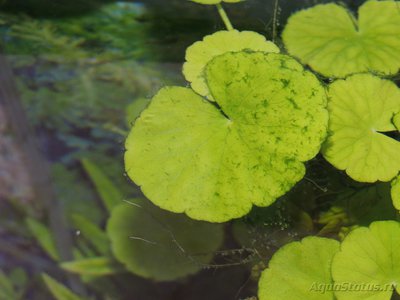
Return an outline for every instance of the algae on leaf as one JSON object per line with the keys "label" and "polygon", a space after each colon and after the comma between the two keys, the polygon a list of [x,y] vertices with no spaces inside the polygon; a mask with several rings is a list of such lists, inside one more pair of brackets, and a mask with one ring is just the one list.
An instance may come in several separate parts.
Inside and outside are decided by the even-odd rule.
{"label": "algae on leaf", "polygon": [[260,206],[268,206],[285,193],[304,176],[305,168],[303,163],[316,155],[326,135],[328,117],[326,107],[326,97],[324,88],[313,74],[307,71],[293,58],[280,54],[239,52],[225,54],[212,59],[204,73],[210,90],[219,107],[206,100],[188,88],[168,87],[161,90],[137,120],[126,141],[125,165],[127,173],[151,201],[162,208],[175,212],[184,212],[193,219],[221,222],[240,217],[249,212],[253,204]]}
{"label": "algae on leaf", "polygon": [[187,81],[191,82],[191,88],[199,94],[206,97],[210,100],[213,100],[208,87],[204,73],[207,64],[214,58],[228,52],[239,52],[245,50],[279,53],[279,49],[274,43],[266,40],[265,37],[255,32],[247,31],[240,32],[236,30],[229,31],[219,31],[211,35],[206,36],[203,40],[195,43],[186,49],[186,61],[183,67],[183,73]]}
{"label": "algae on leaf", "polygon": [[210,262],[214,254],[223,243],[223,229],[221,225],[190,220],[185,215],[178,215],[164,211],[152,205],[144,199],[134,199],[131,204],[123,204],[115,207],[107,225],[107,232],[111,241],[113,253],[117,259],[125,265],[128,270],[140,276],[159,281],[168,281],[177,279],[197,272]]}
{"label": "algae on leaf", "polygon": [[347,290],[337,289],[335,294],[339,300],[362,300],[366,299],[375,300],[390,300],[394,290],[400,291],[400,223],[393,221],[379,221],[371,224],[369,228],[363,227],[358,228],[349,233],[342,243],[340,250],[334,257],[332,265],[332,274],[336,285],[340,287],[348,286]]}
{"label": "algae on leaf", "polygon": [[348,74],[371,71],[385,75],[398,73],[400,66],[400,20],[399,3],[395,1],[366,1],[358,10],[358,20],[344,7],[333,3],[317,5],[313,7],[299,12],[290,17],[282,35],[284,43],[289,53],[299,58],[304,64],[308,64],[316,71],[328,77],[344,77]]}
{"label": "algae on leaf", "polygon": [[277,251],[269,262],[269,267],[263,273],[260,279],[258,292],[259,300],[280,300],[284,299],[297,300],[335,300],[332,290],[321,290],[321,287],[325,288],[333,283],[331,272],[331,263],[334,256],[339,250],[339,244],[336,240],[317,237],[308,237],[299,242],[293,242],[288,244]]}
{"label": "algae on leaf", "polygon": [[322,149],[323,155],[332,165],[341,170],[345,170],[348,175],[355,180],[363,182],[390,181],[400,172],[400,142],[382,133],[397,130],[392,121],[393,116],[400,111],[400,90],[393,82],[368,74],[359,74],[348,77],[344,80],[338,80],[330,85],[328,93],[329,99],[328,108],[330,115],[328,137]]}

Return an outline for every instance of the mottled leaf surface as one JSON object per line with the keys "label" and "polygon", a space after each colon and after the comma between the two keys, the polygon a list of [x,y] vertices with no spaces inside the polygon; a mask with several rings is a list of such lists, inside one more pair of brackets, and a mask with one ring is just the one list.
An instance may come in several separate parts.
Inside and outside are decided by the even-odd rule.
{"label": "mottled leaf surface", "polygon": [[391,194],[392,199],[394,207],[398,210],[400,210],[400,176],[399,176],[392,181]]}
{"label": "mottled leaf surface", "polygon": [[355,180],[363,182],[389,181],[397,175],[400,170],[400,142],[382,133],[397,130],[392,121],[393,115],[400,110],[400,91],[394,83],[368,74],[360,74],[351,76],[344,80],[339,80],[331,84],[329,88],[329,101],[328,108],[330,113],[329,130],[328,138],[323,147],[323,153],[325,158],[338,169],[345,170],[348,175]]}

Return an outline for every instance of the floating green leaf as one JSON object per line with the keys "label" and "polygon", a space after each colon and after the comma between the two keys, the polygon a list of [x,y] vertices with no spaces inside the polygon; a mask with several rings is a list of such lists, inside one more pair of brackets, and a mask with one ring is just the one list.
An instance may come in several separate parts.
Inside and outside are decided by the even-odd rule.
{"label": "floating green leaf", "polygon": [[174,212],[184,212],[192,218],[214,222],[222,222],[245,215],[253,205],[268,206],[285,193],[304,176],[304,162],[316,155],[326,134],[327,117],[325,91],[313,74],[304,70],[298,62],[286,55],[275,54],[239,52],[225,54],[216,58],[207,66],[206,77],[212,94],[220,108],[205,100],[188,88],[166,87],[154,97],[150,105],[137,120],[126,142],[125,166],[128,174],[142,189],[145,195],[158,206]]}
{"label": "floating green leaf", "polygon": [[308,237],[299,242],[293,242],[283,247],[276,252],[269,263],[269,268],[263,272],[259,282],[259,300],[280,300],[284,299],[297,300],[334,300],[333,291],[323,289],[333,283],[331,275],[331,264],[333,257],[339,249],[339,243],[335,240],[316,237]]}
{"label": "floating green leaf", "polygon": [[112,247],[115,257],[124,264],[128,270],[143,277],[161,281],[174,280],[195,273],[211,260],[215,251],[221,246],[223,239],[223,228],[219,225],[190,220],[186,216],[173,214],[162,210],[152,205],[147,201],[137,199],[131,204],[123,204],[114,209],[107,225],[107,231],[112,243]]}
{"label": "floating green leaf", "polygon": [[392,122],[393,115],[400,110],[400,91],[394,83],[368,74],[359,74],[332,83],[329,88],[329,99],[328,109],[330,113],[329,130],[328,138],[323,147],[323,155],[332,165],[341,170],[345,170],[348,175],[355,180],[363,182],[389,181],[397,175],[400,170],[400,143],[382,133],[397,130]]}
{"label": "floating green leaf", "polygon": [[332,265],[332,273],[335,283],[338,287],[335,293],[339,300],[362,300],[366,299],[375,300],[387,300],[391,299],[393,290],[397,287],[397,292],[400,292],[400,223],[393,221],[379,221],[371,224],[369,228],[364,227],[360,227],[349,233],[342,243],[340,251],[335,255]]}
{"label": "floating green leaf", "polygon": [[72,217],[73,224],[76,229],[80,232],[80,236],[84,238],[94,247],[98,254],[105,255],[109,254],[109,240],[105,232],[101,229],[100,229],[98,225],[92,222],[83,216],[77,214],[73,214]]}
{"label": "floating green leaf", "polygon": [[394,207],[398,210],[400,210],[400,176],[397,177],[397,178],[392,181],[391,195]]}
{"label": "floating green leaf", "polygon": [[138,98],[133,101],[132,103],[127,106],[126,110],[126,114],[125,118],[127,127],[130,128],[136,119],[140,114],[148,105],[150,102],[150,100],[146,98],[142,97],[143,98]]}
{"label": "floating green leaf", "polygon": [[265,39],[265,37],[255,32],[247,31],[240,32],[236,30],[229,31],[220,31],[206,37],[201,41],[195,43],[186,49],[186,61],[183,67],[183,73],[187,81],[189,81],[193,90],[199,94],[213,101],[204,73],[206,65],[214,58],[228,52],[239,52],[245,50],[268,52],[278,53],[279,49],[275,44]]}
{"label": "floating green leaf", "polygon": [[304,64],[308,64],[315,70],[326,76],[341,77],[354,73],[372,71],[384,74],[396,74],[400,67],[400,16],[398,2],[394,1],[366,1],[358,10],[358,20],[345,8],[334,3],[317,5],[309,9],[303,10],[290,17],[283,33],[283,40],[289,53],[301,59]]}
{"label": "floating green leaf", "polygon": [[75,294],[62,284],[57,281],[46,274],[42,274],[42,277],[46,285],[51,292],[55,299],[60,300],[82,300],[84,299]]}
{"label": "floating green leaf", "polygon": [[209,5],[218,4],[223,2],[230,3],[236,3],[246,1],[244,0],[191,0],[189,1],[195,2],[201,4]]}
{"label": "floating green leaf", "polygon": [[82,275],[102,276],[114,274],[119,273],[124,271],[124,268],[112,259],[107,257],[92,257],[90,258],[61,263],[61,268],[70,272],[75,273]]}

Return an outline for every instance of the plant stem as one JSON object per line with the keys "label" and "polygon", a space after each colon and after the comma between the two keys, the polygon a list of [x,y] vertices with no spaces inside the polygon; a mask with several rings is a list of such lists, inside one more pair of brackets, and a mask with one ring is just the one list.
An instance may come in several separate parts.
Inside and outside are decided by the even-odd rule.
{"label": "plant stem", "polygon": [[216,4],[217,9],[219,14],[227,29],[228,30],[234,30],[234,28],[231,23],[227,14],[226,13],[226,12],[220,3],[218,4]]}

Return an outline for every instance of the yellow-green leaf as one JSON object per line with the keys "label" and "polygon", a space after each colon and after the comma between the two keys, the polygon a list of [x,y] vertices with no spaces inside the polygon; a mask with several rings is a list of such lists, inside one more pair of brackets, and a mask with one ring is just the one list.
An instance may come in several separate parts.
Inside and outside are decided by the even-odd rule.
{"label": "yellow-green leaf", "polygon": [[367,1],[358,9],[358,21],[348,9],[340,5],[332,3],[317,5],[313,7],[299,12],[290,17],[282,35],[284,43],[289,53],[297,57],[305,64],[309,65],[318,72],[328,77],[342,77],[354,73],[372,71],[383,74],[396,74],[400,67],[400,22],[399,3],[395,1]]}
{"label": "yellow-green leaf", "polygon": [[245,50],[268,52],[278,53],[279,49],[275,44],[265,39],[265,37],[255,32],[231,30],[232,31],[219,31],[211,35],[206,36],[203,40],[195,43],[186,49],[186,61],[183,67],[183,73],[187,81],[189,81],[193,90],[202,96],[206,96],[210,100],[214,100],[209,90],[204,73],[206,65],[214,58],[228,52],[237,52]]}
{"label": "yellow-green leaf", "polygon": [[288,244],[277,251],[269,262],[269,267],[263,272],[259,282],[259,291],[258,289],[259,300],[281,300],[285,299],[296,300],[334,300],[333,292],[328,290],[321,289],[333,284],[331,273],[331,264],[333,257],[339,250],[339,243],[335,240],[316,237],[308,237],[299,242],[293,242]]}
{"label": "yellow-green leaf", "polygon": [[222,54],[210,62],[205,73],[210,90],[220,109],[188,88],[168,87],[161,90],[137,120],[126,141],[125,166],[128,174],[151,201],[162,208],[175,212],[184,212],[192,218],[214,222],[222,222],[245,215],[253,205],[268,206],[285,193],[304,176],[304,162],[314,157],[319,151],[321,142],[325,139],[328,119],[325,90],[313,74],[304,70],[297,61],[287,55],[259,52],[239,52]]}
{"label": "yellow-green leaf", "polygon": [[363,182],[389,181],[400,172],[400,142],[382,133],[397,130],[392,121],[393,115],[400,111],[400,90],[393,82],[368,74],[357,74],[342,80],[336,81],[329,86],[329,102],[328,107],[330,114],[328,137],[323,147],[323,156],[338,169],[345,170],[348,175],[355,180]]}
{"label": "yellow-green leaf", "polygon": [[339,252],[335,255],[332,265],[332,273],[336,288],[335,294],[339,300],[390,300],[394,290],[400,291],[400,223],[393,221],[379,221],[371,224],[369,228],[363,227],[357,228],[348,234],[342,243]]}

